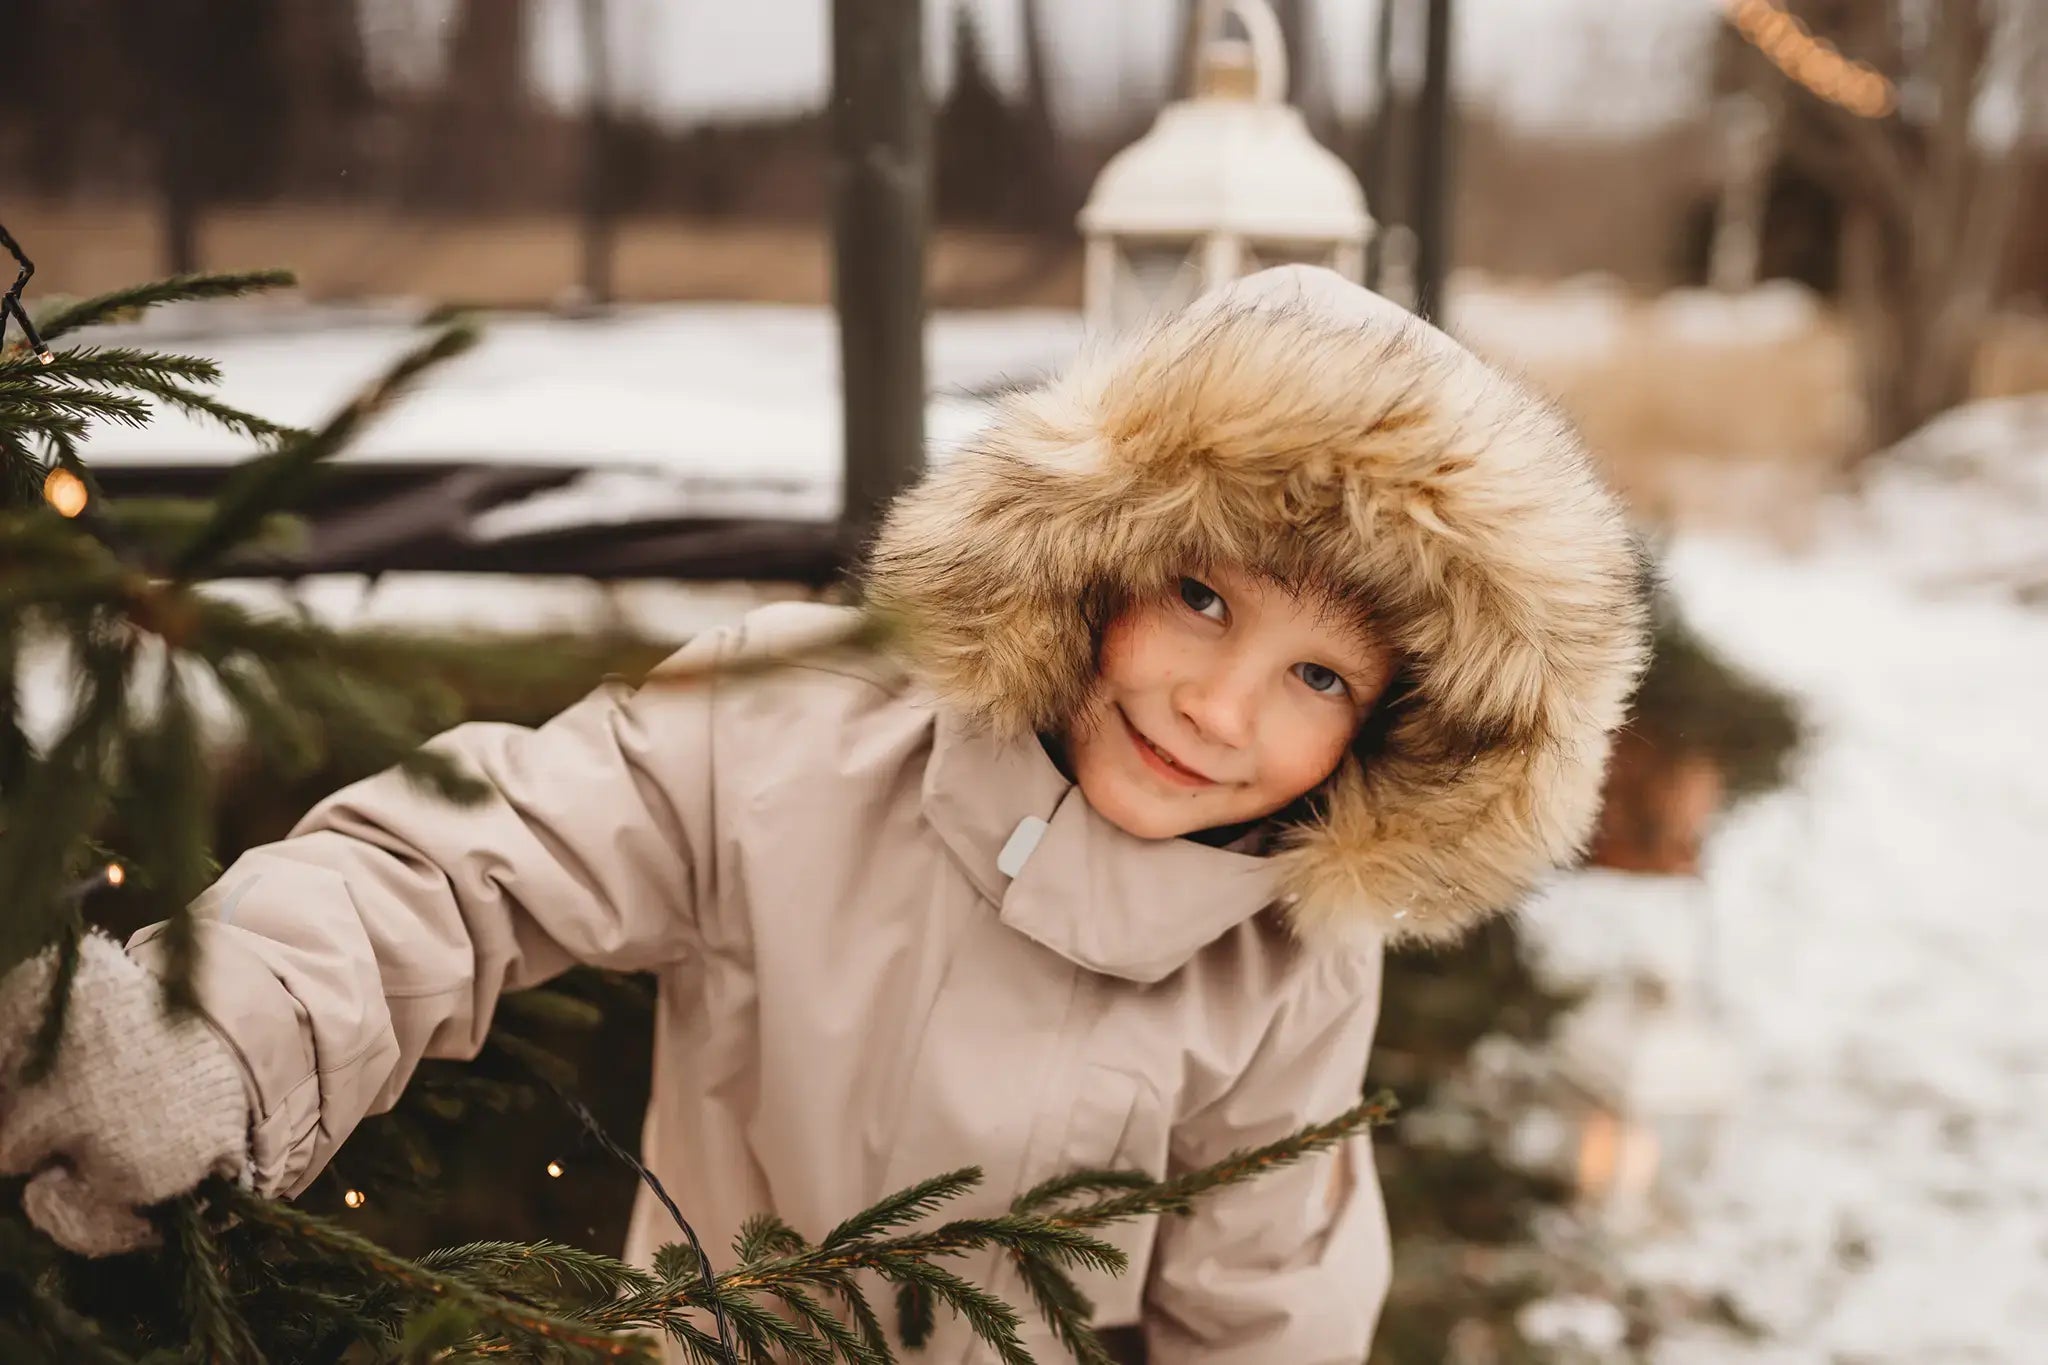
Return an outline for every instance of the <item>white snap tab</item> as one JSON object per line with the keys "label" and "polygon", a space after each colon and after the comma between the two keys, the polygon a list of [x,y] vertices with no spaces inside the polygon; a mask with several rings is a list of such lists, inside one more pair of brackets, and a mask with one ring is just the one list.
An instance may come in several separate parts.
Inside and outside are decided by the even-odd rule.
{"label": "white snap tab", "polygon": [[1036,816],[1027,816],[1020,821],[998,856],[997,865],[1000,871],[1011,878],[1016,877],[1049,828],[1048,822]]}

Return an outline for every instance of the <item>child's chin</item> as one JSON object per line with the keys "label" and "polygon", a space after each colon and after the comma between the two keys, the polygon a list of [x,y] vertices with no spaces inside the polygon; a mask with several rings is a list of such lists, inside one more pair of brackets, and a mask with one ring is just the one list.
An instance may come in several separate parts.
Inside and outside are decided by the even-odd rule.
{"label": "child's chin", "polygon": [[1141,839],[1164,839],[1175,838],[1208,826],[1202,820],[1187,811],[1168,808],[1140,793],[1119,791],[1099,801],[1090,793],[1090,802],[1099,813],[1125,832]]}

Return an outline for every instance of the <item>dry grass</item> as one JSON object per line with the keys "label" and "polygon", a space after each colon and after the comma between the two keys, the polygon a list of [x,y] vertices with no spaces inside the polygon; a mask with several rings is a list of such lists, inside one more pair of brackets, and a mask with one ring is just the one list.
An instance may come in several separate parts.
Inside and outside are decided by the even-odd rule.
{"label": "dry grass", "polygon": [[[1762,328],[1749,337],[1700,338],[1674,326],[1656,299],[1617,297],[1613,343],[1578,353],[1482,345],[1557,399],[1579,424],[1613,480],[1647,522],[1666,525],[1744,527],[1794,544],[1802,535],[1817,497],[1838,485],[1859,439],[1860,403],[1852,342],[1838,316],[1816,303],[1801,325]],[[2048,319],[2015,315],[1997,320],[1979,365],[1974,389],[1982,398],[2048,390]],[[1527,300],[1541,300],[1546,285],[1481,285]]]}
{"label": "dry grass", "polygon": [[[239,206],[210,211],[201,223],[201,262],[212,269],[283,265],[298,272],[305,295],[316,300],[396,296],[504,307],[552,307],[574,296],[581,275],[577,220],[563,213],[459,220],[344,206]],[[823,227],[815,224],[698,222],[666,219],[629,219],[620,225],[614,261],[616,294],[635,301],[730,299],[796,304],[822,304],[830,297],[829,242]],[[7,205],[7,223],[36,259],[38,293],[92,293],[164,273],[158,226],[149,205],[14,202]],[[938,306],[1079,303],[1079,253],[1028,235],[948,228],[933,235],[927,284]]]}

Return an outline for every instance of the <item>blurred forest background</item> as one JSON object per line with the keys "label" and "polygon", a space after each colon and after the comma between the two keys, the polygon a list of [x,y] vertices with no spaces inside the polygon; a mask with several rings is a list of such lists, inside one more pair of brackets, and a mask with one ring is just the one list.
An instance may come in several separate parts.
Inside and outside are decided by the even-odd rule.
{"label": "blurred forest background", "polygon": [[[1984,30],[1971,46],[1902,50],[1886,4],[1812,0],[1793,6],[1824,37],[1889,68],[1920,66],[1906,96],[1946,110],[1891,148],[1876,122],[1850,129],[1760,56],[1713,0],[1627,6],[1463,0],[1457,7],[1451,253],[1467,285],[1450,303],[1452,328],[1558,393],[1648,510],[1750,518],[1958,400],[2048,387],[2048,234],[2010,226],[2048,221],[2048,143],[2025,110],[2030,56]],[[0,89],[0,174],[16,234],[35,244],[40,289],[83,292],[165,271],[289,259],[312,300],[404,297],[484,306],[559,307],[587,299],[829,301],[825,9],[807,0],[728,6],[677,0],[156,0],[0,0],[14,69]],[[1183,88],[1190,0],[968,0],[927,6],[925,56],[937,123],[929,298],[936,308],[1078,305],[1081,271],[1073,217],[1105,159]],[[1424,6],[1352,0],[1285,0],[1295,99],[1319,138],[1354,165],[1382,225],[1411,223]],[[1711,282],[1716,226],[1741,194],[1758,223],[1750,278],[1789,284],[1733,338],[1637,303]],[[1855,328],[1958,333],[1930,381],[1939,394],[1887,415],[1896,373],[1858,358]],[[1591,335],[1529,339],[1517,310],[1570,281]],[[1899,242],[1916,236],[1957,246],[1931,280],[1909,279]],[[1981,305],[1935,329],[1924,299],[1982,293]],[[1769,111],[1769,135],[1745,140],[1745,105]]]}

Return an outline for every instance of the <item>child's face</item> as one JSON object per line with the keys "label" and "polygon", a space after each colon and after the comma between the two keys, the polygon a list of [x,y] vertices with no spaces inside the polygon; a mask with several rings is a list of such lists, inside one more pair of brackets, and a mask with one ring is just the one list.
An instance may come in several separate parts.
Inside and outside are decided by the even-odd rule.
{"label": "child's face", "polygon": [[[1277,585],[1249,573],[1219,569],[1201,577],[1185,577],[1161,599],[1133,603],[1105,629],[1094,701],[1065,737],[1069,763],[1091,807],[1138,838],[1166,838],[1263,817],[1287,806],[1332,774],[1360,724],[1395,673],[1394,653],[1385,643],[1361,639],[1313,598],[1295,599]],[[1179,765],[1179,772],[1155,754],[1154,745]]]}

